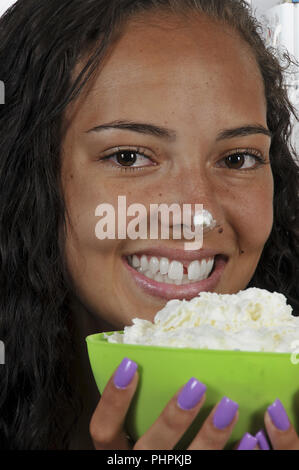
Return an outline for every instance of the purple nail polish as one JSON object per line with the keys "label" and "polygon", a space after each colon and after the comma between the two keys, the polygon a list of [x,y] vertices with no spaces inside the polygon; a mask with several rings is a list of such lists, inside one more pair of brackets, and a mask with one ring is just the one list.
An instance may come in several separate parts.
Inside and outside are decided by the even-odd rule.
{"label": "purple nail polish", "polygon": [[273,423],[276,427],[280,430],[286,431],[289,428],[290,424],[287,414],[280,400],[276,399],[267,409]]}
{"label": "purple nail polish", "polygon": [[238,409],[239,405],[235,402],[226,397],[223,397],[221,401],[219,403],[216,409],[215,413],[213,417],[213,424],[216,428],[221,429],[223,429],[229,425],[232,421]]}
{"label": "purple nail polish", "polygon": [[132,380],[134,376],[138,366],[135,362],[127,358],[124,358],[120,364],[114,376],[114,383],[117,388],[121,389],[125,389],[129,384]]}
{"label": "purple nail polish", "polygon": [[256,446],[258,442],[256,438],[249,433],[245,433],[237,449],[238,450],[253,450]]}
{"label": "purple nail polish", "polygon": [[177,402],[180,408],[184,410],[188,410],[193,408],[201,399],[205,392],[207,387],[195,378],[191,378],[179,394]]}
{"label": "purple nail polish", "polygon": [[270,450],[270,446],[269,445],[265,434],[263,430],[260,430],[255,436],[255,437],[258,441],[259,446],[261,450]]}

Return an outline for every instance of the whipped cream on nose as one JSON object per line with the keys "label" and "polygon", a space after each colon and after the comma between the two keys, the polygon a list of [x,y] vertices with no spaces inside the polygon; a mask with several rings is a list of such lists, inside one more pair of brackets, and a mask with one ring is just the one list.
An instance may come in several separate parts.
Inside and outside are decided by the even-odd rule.
{"label": "whipped cream on nose", "polygon": [[188,239],[191,233],[191,236],[195,234],[195,241],[191,243],[185,243],[185,250],[189,250],[200,249],[203,244],[203,236],[214,229],[215,227],[220,226],[209,211],[209,210],[203,208],[200,210],[195,212],[195,214],[191,218],[191,225],[195,228],[193,233],[190,224],[184,222],[184,234]]}
{"label": "whipped cream on nose", "polygon": [[204,209],[202,211],[198,212],[195,213],[193,217],[193,223],[195,227],[199,225],[203,226],[203,231],[209,231],[215,228],[217,224],[216,220],[214,219],[212,215],[208,210]]}

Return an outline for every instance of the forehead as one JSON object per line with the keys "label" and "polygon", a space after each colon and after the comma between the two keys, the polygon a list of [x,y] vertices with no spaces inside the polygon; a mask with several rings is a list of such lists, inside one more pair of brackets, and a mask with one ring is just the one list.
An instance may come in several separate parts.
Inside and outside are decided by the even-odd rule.
{"label": "forehead", "polygon": [[[230,27],[215,22],[203,15],[198,14],[192,18],[154,13],[147,13],[145,17],[132,19],[125,25],[122,36],[109,50],[95,79],[83,93],[73,107],[80,110],[80,123],[84,126],[101,115],[113,119],[138,113],[140,118],[148,118],[150,113],[155,120],[166,111],[178,114],[188,108],[190,117],[201,110],[210,115],[229,116],[233,108],[235,116],[239,113],[242,120],[245,108],[249,119],[265,118],[266,106],[262,76],[250,46]],[[83,64],[77,64],[76,73],[81,70]]]}

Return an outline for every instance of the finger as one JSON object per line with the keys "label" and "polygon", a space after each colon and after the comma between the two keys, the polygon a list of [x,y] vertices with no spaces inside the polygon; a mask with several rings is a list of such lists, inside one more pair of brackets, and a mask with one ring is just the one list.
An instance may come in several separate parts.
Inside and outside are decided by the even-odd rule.
{"label": "finger", "polygon": [[137,386],[138,380],[137,364],[125,357],[119,366],[108,382],[104,390],[98,405],[92,417],[89,428],[90,434],[93,440],[96,449],[103,450],[115,449],[126,450],[130,449],[129,443],[123,428],[126,415]]}
{"label": "finger", "polygon": [[188,448],[188,450],[220,450],[224,448],[229,438],[238,419],[238,404],[226,397],[223,397],[221,401],[215,406],[204,422],[200,430]]}
{"label": "finger", "polygon": [[262,450],[270,450],[270,446],[265,433],[262,429],[256,433],[255,437],[258,441],[259,449]]}
{"label": "finger", "polygon": [[276,399],[268,408],[265,414],[264,418],[266,429],[272,444],[273,449],[278,450],[299,450],[299,439],[297,434],[292,424],[289,419],[285,410],[280,400]]}
{"label": "finger", "polygon": [[206,386],[196,379],[192,377],[174,396],[168,403],[156,421],[140,439],[135,443],[134,450],[172,450],[184,433],[188,428],[197,415],[205,400],[205,396]]}
{"label": "finger", "polygon": [[238,442],[234,448],[236,450],[260,450],[259,444],[258,443],[258,439],[254,436],[247,432],[248,433],[245,433],[239,443]]}
{"label": "finger", "polygon": [[[245,443],[243,442],[241,446],[242,447],[246,447],[250,446],[250,449],[242,449],[245,450],[251,450],[252,445],[256,444],[255,443],[254,440],[253,442],[249,436],[253,437],[257,440],[257,444],[252,450],[270,450],[270,446],[268,442],[267,438],[263,430],[261,428],[261,430],[257,432],[255,436],[251,436],[253,435],[247,433],[245,434],[244,435],[242,439],[245,437]],[[243,450],[239,448],[242,440],[241,440],[232,448],[235,450]]]}

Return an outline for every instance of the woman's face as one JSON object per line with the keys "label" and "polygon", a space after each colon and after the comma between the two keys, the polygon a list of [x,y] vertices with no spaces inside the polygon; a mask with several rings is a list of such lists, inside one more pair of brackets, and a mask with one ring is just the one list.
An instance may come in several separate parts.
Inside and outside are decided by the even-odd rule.
{"label": "woman's face", "polygon": [[[114,329],[121,328],[136,317],[152,320],[155,314],[171,298],[191,298],[204,290],[220,293],[235,293],[246,287],[254,273],[273,224],[273,180],[269,158],[270,138],[267,134],[266,106],[262,78],[250,48],[231,30],[215,24],[203,17],[186,20],[170,16],[165,19],[153,12],[144,22],[130,20],[122,37],[106,58],[102,69],[88,90],[67,111],[67,125],[63,142],[62,163],[62,181],[69,217],[66,244],[67,264],[74,283],[76,295],[87,309],[98,319],[98,323]],[[149,212],[150,204],[202,204],[222,226],[204,236],[202,250],[184,251],[186,239],[136,239],[98,239],[94,230],[100,219],[96,214],[96,207],[105,202],[115,207],[117,219],[118,196],[126,196],[127,207],[134,203],[143,204]],[[149,132],[147,127],[123,128],[107,127],[117,120],[168,128],[170,136]],[[143,258],[143,273],[129,266],[128,255],[137,263]],[[169,273],[152,281],[155,269]],[[179,276],[183,264],[183,284],[169,278]],[[211,260],[205,271],[203,259]],[[107,128],[94,130],[105,123]],[[151,268],[145,268],[147,259]],[[175,260],[182,264],[171,263]]]}

